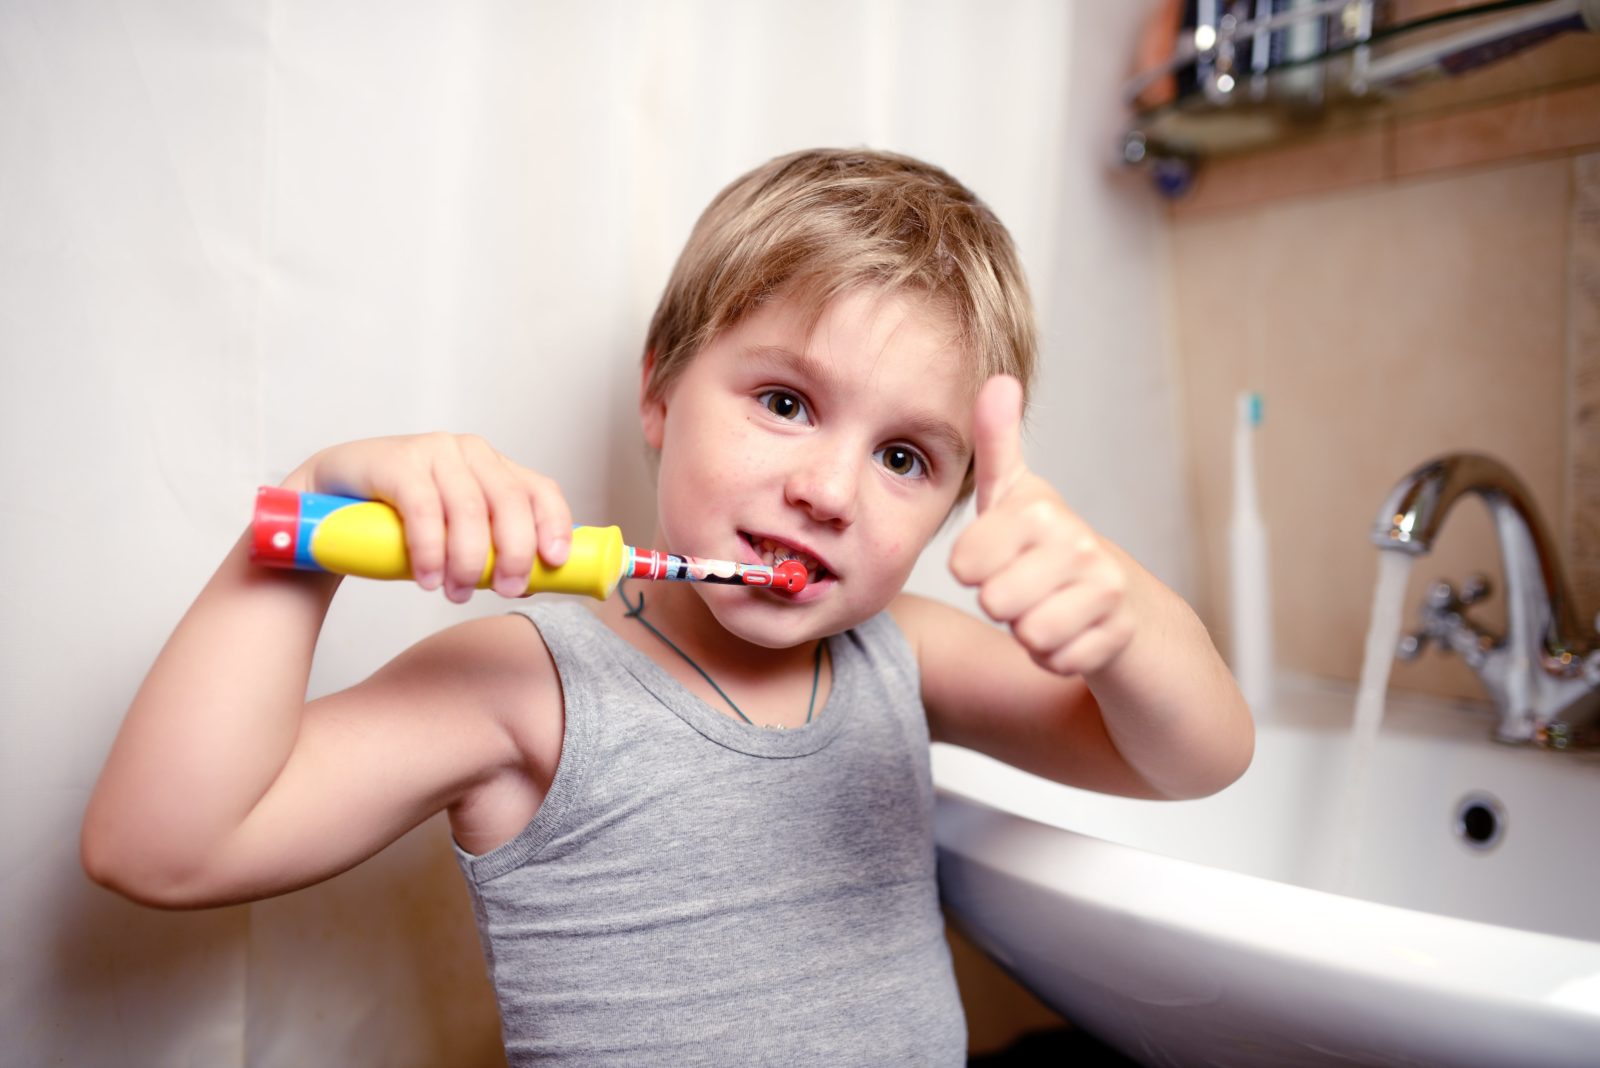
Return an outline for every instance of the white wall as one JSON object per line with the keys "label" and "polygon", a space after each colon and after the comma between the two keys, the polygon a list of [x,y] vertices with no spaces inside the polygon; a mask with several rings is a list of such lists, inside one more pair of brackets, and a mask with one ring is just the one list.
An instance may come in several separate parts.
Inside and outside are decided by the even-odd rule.
{"label": "white wall", "polygon": [[[81,809],[127,702],[166,634],[244,524],[255,485],[275,481],[317,447],[347,438],[434,428],[474,431],[562,482],[580,519],[651,530],[648,478],[631,409],[641,334],[672,260],[699,210],[720,185],[767,157],[802,146],[867,143],[942,163],[987,199],[1015,233],[1042,312],[1046,362],[1028,454],[1087,516],[1182,590],[1187,580],[1161,289],[1165,253],[1157,204],[1143,188],[1106,174],[1137,4],[1099,2],[639,3],[0,0],[0,432],[7,574],[0,642],[0,1026],[7,1064],[495,1064],[501,1053],[464,893],[435,820],[361,868],[314,889],[253,906],[186,915],[146,911],[87,884],[75,860]],[[467,614],[503,611],[489,596],[462,610],[406,587],[348,583],[326,627],[312,689],[348,685],[418,636]],[[963,601],[935,549],[914,579],[922,590]]]}

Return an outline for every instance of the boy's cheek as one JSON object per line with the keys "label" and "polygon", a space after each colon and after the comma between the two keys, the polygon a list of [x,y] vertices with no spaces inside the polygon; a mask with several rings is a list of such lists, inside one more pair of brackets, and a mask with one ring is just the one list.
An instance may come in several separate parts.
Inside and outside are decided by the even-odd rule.
{"label": "boy's cheek", "polygon": [[921,546],[910,546],[901,539],[897,539],[880,547],[877,560],[884,561],[895,561],[903,565],[904,570],[909,571],[920,551]]}
{"label": "boy's cheek", "polygon": [[893,537],[870,545],[857,566],[865,575],[883,582],[891,597],[898,593],[908,579],[927,542],[927,538],[917,538],[909,532],[902,532]]}

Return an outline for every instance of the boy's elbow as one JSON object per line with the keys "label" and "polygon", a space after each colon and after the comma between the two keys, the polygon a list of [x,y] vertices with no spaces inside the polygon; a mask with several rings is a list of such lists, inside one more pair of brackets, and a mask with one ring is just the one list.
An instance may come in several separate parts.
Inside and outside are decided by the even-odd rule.
{"label": "boy's elbow", "polygon": [[1221,763],[1218,783],[1212,793],[1222,790],[1238,781],[1248,770],[1253,762],[1255,747],[1255,732],[1253,723],[1247,720]]}
{"label": "boy's elbow", "polygon": [[79,850],[80,864],[91,882],[140,904],[155,907],[175,907],[166,903],[169,896],[151,871],[145,870],[129,855],[86,820],[80,835]]}
{"label": "boy's elbow", "polygon": [[1255,732],[1253,724],[1247,717],[1242,724],[1214,754],[1207,767],[1207,774],[1180,791],[1168,794],[1170,800],[1192,800],[1214,795],[1234,784],[1247,772],[1253,761],[1255,745]]}
{"label": "boy's elbow", "polygon": [[167,910],[184,910],[210,907],[222,903],[208,898],[202,891],[199,880],[176,865],[163,863],[152,851],[129,847],[128,843],[94,825],[91,820],[86,820],[80,834],[79,851],[80,863],[87,877],[96,884],[140,905]]}

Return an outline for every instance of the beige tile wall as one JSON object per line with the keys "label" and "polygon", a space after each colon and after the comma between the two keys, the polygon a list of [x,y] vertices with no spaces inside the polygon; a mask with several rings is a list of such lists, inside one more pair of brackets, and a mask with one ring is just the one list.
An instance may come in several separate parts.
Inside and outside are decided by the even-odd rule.
{"label": "beige tile wall", "polygon": [[1575,159],[1570,264],[1568,280],[1568,392],[1566,418],[1568,429],[1568,501],[1564,539],[1569,551],[1569,570],[1582,623],[1595,622],[1593,612],[1600,608],[1600,152]]}
{"label": "beige tile wall", "polygon": [[[1272,546],[1271,572],[1280,662],[1293,670],[1352,681],[1357,678],[1377,565],[1366,533],[1387,490],[1407,469],[1444,450],[1471,449],[1493,453],[1522,475],[1580,574],[1593,563],[1595,514],[1567,512],[1580,477],[1587,509],[1594,508],[1599,381],[1593,348],[1597,319],[1570,322],[1579,274],[1598,291],[1594,234],[1581,270],[1572,245],[1577,204],[1595,205],[1593,160],[1561,155],[1374,181],[1256,204],[1176,213],[1173,227],[1176,322],[1203,580],[1195,605],[1227,649],[1226,533],[1231,491],[1230,450],[1233,394],[1247,387],[1264,393],[1267,419],[1259,435],[1259,486]],[[1446,525],[1435,551],[1415,567],[1407,597],[1407,618],[1427,581],[1481,570],[1498,577],[1498,556],[1485,509],[1469,500]],[[1432,653],[1414,665],[1397,665],[1393,686],[1479,697],[1476,681],[1459,662]],[[1569,382],[1576,373],[1588,384],[1590,403],[1572,409]],[[1580,603],[1589,619],[1597,606],[1591,585]],[[1498,626],[1502,619],[1490,604],[1484,620]]]}

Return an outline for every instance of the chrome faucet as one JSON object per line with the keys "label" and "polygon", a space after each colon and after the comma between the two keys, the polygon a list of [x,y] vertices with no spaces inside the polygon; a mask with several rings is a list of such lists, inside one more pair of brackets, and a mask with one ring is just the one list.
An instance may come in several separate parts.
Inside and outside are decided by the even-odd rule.
{"label": "chrome faucet", "polygon": [[1484,454],[1450,453],[1423,464],[1403,478],[1388,495],[1376,518],[1370,539],[1381,549],[1417,555],[1428,553],[1448,511],[1461,496],[1474,493],[1488,505],[1498,537],[1506,586],[1507,627],[1503,637],[1492,634],[1465,615],[1465,609],[1489,594],[1489,583],[1479,575],[1468,579],[1459,593],[1447,582],[1438,583],[1424,596],[1419,630],[1401,639],[1396,655],[1405,660],[1415,659],[1429,640],[1460,657],[1474,670],[1499,712],[1495,739],[1513,743],[1535,743],[1559,749],[1600,746],[1600,643],[1582,634],[1554,545],[1525,486],[1504,464]]}

